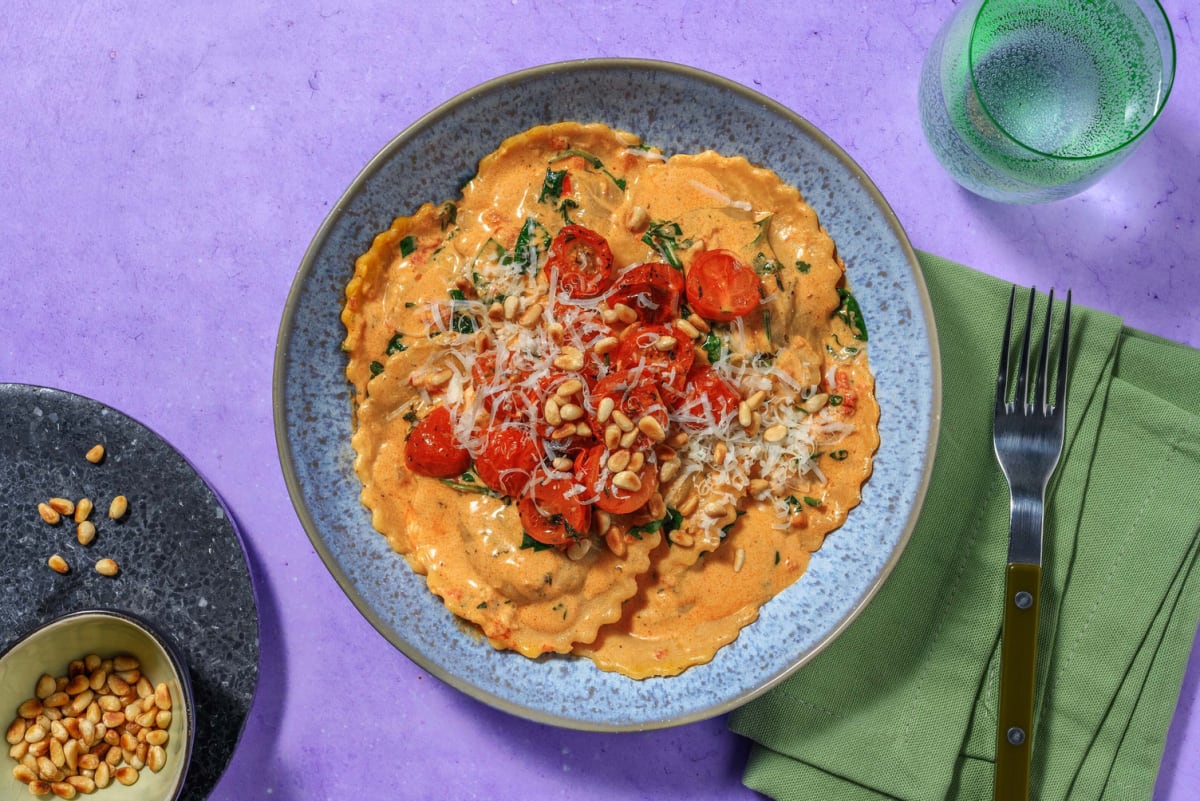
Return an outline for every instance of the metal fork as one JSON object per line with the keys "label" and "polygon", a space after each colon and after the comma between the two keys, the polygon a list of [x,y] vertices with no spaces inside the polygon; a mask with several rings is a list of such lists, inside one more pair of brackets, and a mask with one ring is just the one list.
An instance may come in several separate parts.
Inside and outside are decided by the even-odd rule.
{"label": "metal fork", "polygon": [[1020,353],[1013,400],[1009,401],[1009,356],[1016,292],[1015,285],[1011,291],[999,366],[993,431],[995,453],[1010,487],[1010,537],[1004,601],[994,792],[995,801],[1025,801],[1029,795],[1031,736],[1033,723],[1045,497],[1047,485],[1057,466],[1063,448],[1070,333],[1071,295],[1069,289],[1059,339],[1054,399],[1048,402],[1050,337],[1054,292],[1049,297],[1035,375],[1030,377],[1031,332],[1034,326],[1035,290],[1031,289]]}

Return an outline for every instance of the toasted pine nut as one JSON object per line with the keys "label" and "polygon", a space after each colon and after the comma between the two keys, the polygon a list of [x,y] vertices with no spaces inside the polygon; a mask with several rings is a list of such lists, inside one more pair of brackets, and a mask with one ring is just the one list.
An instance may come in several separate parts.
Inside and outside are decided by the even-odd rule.
{"label": "toasted pine nut", "polygon": [[803,408],[810,413],[816,413],[827,403],[829,395],[826,393],[816,393],[803,402]]}
{"label": "toasted pine nut", "polygon": [[738,422],[745,428],[749,428],[752,423],[752,417],[753,411],[745,400],[739,403],[738,410]]}
{"label": "toasted pine nut", "polygon": [[620,428],[614,423],[607,426],[604,432],[604,438],[606,447],[610,450],[616,450],[619,446],[622,435]]}
{"label": "toasted pine nut", "polygon": [[119,571],[119,567],[117,563],[110,558],[102,558],[96,562],[95,567],[96,572],[108,577],[115,577]]}
{"label": "toasted pine nut", "polygon": [[96,788],[95,781],[88,776],[76,775],[66,777],[66,781],[79,792],[85,794],[89,794],[94,792]]}
{"label": "toasted pine nut", "polygon": [[618,320],[628,325],[636,322],[638,318],[635,310],[624,303],[618,303],[613,306],[613,310],[616,314]]}
{"label": "toasted pine nut", "polygon": [[582,368],[584,363],[583,355],[578,349],[573,346],[564,346],[561,350],[559,354],[552,362],[555,367],[565,370],[578,370]]}
{"label": "toasted pine nut", "polygon": [[617,317],[616,312],[611,309],[603,308],[601,312],[603,322],[609,325],[614,325],[617,321]]}
{"label": "toasted pine nut", "polygon": [[566,399],[571,397],[580,391],[583,387],[582,381],[575,379],[569,379],[559,386],[555,393],[560,398]]}
{"label": "toasted pine nut", "polygon": [[89,752],[80,755],[78,766],[82,770],[96,771],[100,763],[100,759],[98,755],[94,753]]}
{"label": "toasted pine nut", "polygon": [[532,327],[536,321],[540,318],[543,312],[543,306],[539,303],[535,303],[527,309],[525,311],[518,320],[518,324],[524,327]]}
{"label": "toasted pine nut", "polygon": [[566,551],[568,558],[573,561],[577,561],[581,559],[591,550],[591,539],[580,539],[571,544]]}
{"label": "toasted pine nut", "polygon": [[552,466],[557,470],[562,471],[568,471],[572,469],[574,464],[571,459],[564,457],[555,457],[552,462]]}
{"label": "toasted pine nut", "polygon": [[639,205],[633,205],[626,214],[625,223],[627,230],[634,233],[638,232],[645,228],[649,221],[649,215],[645,208]]}
{"label": "toasted pine nut", "polygon": [[767,480],[759,478],[761,479],[752,479],[749,483],[749,488],[750,494],[756,496],[761,494],[770,488],[770,484]]}
{"label": "toasted pine nut", "polygon": [[504,306],[498,301],[491,303],[487,310],[487,318],[493,321],[498,321],[504,319]]}
{"label": "toasted pine nut", "polygon": [[565,422],[553,430],[550,438],[555,441],[560,441],[575,435],[576,431],[576,427],[573,423]]}
{"label": "toasted pine nut", "polygon": [[696,313],[693,313],[688,316],[687,321],[697,329],[701,333],[707,334],[712,330],[706,321]]}
{"label": "toasted pine nut", "polygon": [[764,441],[771,443],[778,442],[785,438],[787,431],[787,427],[783,424],[775,424],[768,428],[762,434]]}
{"label": "toasted pine nut", "polygon": [[114,775],[118,782],[129,787],[138,781],[139,774],[138,770],[129,765],[124,765],[114,770]]}
{"label": "toasted pine nut", "polygon": [[73,518],[76,523],[81,523],[87,520],[91,513],[94,507],[93,502],[87,498],[81,498],[75,505]]}
{"label": "toasted pine nut", "polygon": [[46,781],[40,779],[36,779],[28,784],[29,789],[32,794],[39,796],[49,794],[51,791],[51,785]]}
{"label": "toasted pine nut", "polygon": [[562,341],[564,334],[564,328],[562,324],[556,321],[545,326],[545,330],[553,342],[558,343]]}
{"label": "toasted pine nut", "polygon": [[442,368],[433,373],[426,379],[426,387],[439,387],[447,384],[454,375],[453,371],[448,368]]}
{"label": "toasted pine nut", "polygon": [[50,499],[48,503],[49,506],[63,516],[70,516],[74,514],[75,508],[74,502],[68,499],[59,497],[55,497]]}
{"label": "toasted pine nut", "polygon": [[622,434],[619,441],[619,445],[624,448],[628,448],[632,447],[640,432],[635,429]]}
{"label": "toasted pine nut", "polygon": [[584,410],[578,405],[571,403],[567,403],[561,407],[560,411],[561,419],[565,421],[575,421],[581,419],[584,415]]}
{"label": "toasted pine nut", "polygon": [[659,472],[660,483],[668,483],[678,474],[681,464],[680,459],[671,459],[662,463]]}
{"label": "toasted pine nut", "polygon": [[647,509],[653,519],[660,520],[666,515],[667,509],[665,502],[660,492],[654,492],[647,503]]}
{"label": "toasted pine nut", "polygon": [[59,523],[61,519],[61,515],[47,503],[39,503],[37,508],[40,516],[47,523],[51,525],[55,525]]}
{"label": "toasted pine nut", "polygon": [[626,554],[626,544],[624,536],[618,527],[614,526],[609,526],[605,532],[605,542],[611,552],[619,558]]}
{"label": "toasted pine nut", "polygon": [[725,515],[727,507],[724,503],[715,501],[706,504],[703,509],[704,514],[709,517],[719,518]]}
{"label": "toasted pine nut", "polygon": [[661,335],[654,343],[654,348],[661,352],[668,352],[674,349],[678,343],[674,336],[667,335]]}
{"label": "toasted pine nut", "polygon": [[[35,694],[38,699],[44,699],[56,690],[56,683],[54,678],[48,674],[44,674],[38,679],[35,690]],[[39,714],[41,710],[39,709],[34,715]]]}
{"label": "toasted pine nut", "polygon": [[756,411],[751,413],[751,425],[746,429],[748,434],[755,437],[758,433],[761,425],[762,416],[760,412]]}
{"label": "toasted pine nut", "polygon": [[578,422],[575,427],[575,432],[576,436],[585,437],[591,437],[593,433],[588,423],[584,422]]}
{"label": "toasted pine nut", "polygon": [[629,466],[631,454],[628,450],[618,450],[610,455],[606,463],[607,468],[614,473],[620,472],[624,470]]}
{"label": "toasted pine nut", "polygon": [[606,423],[609,419],[615,407],[615,403],[613,398],[605,396],[600,400],[597,411],[597,420],[602,423]]}
{"label": "toasted pine nut", "polygon": [[14,777],[19,781],[25,784],[29,784],[37,780],[37,774],[27,766],[21,764],[17,764],[12,771]]}
{"label": "toasted pine nut", "polygon": [[560,412],[559,406],[555,398],[551,397],[546,400],[544,405],[543,412],[545,418],[548,423],[553,426],[559,426],[563,421]]}
{"label": "toasted pine nut", "polygon": [[728,454],[728,446],[722,441],[718,441],[712,451],[712,459],[715,464],[719,465],[725,462]]}
{"label": "toasted pine nut", "polygon": [[128,655],[119,655],[113,658],[112,665],[112,670],[119,673],[122,672],[137,670],[140,668],[140,663],[135,657]]}
{"label": "toasted pine nut", "polygon": [[77,529],[76,534],[77,540],[80,544],[85,546],[89,544],[94,540],[96,533],[95,525],[90,521],[85,520],[77,525]]}
{"label": "toasted pine nut", "polygon": [[[89,689],[87,674],[80,673],[73,676],[69,679],[63,691],[72,696],[75,696]],[[86,702],[83,707],[86,708]]]}
{"label": "toasted pine nut", "polygon": [[161,744],[155,744],[149,749],[146,760],[146,765],[151,771],[156,773],[162,770],[166,762],[166,753]]}
{"label": "toasted pine nut", "polygon": [[104,446],[100,444],[96,444],[86,452],[85,457],[88,461],[94,464],[97,464],[102,461],[105,455],[105,450]]}
{"label": "toasted pine nut", "polygon": [[48,733],[46,728],[39,723],[27,727],[24,737],[25,742],[32,744],[38,743],[46,739]]}
{"label": "toasted pine nut", "polygon": [[93,778],[98,789],[102,789],[108,786],[111,781],[111,770],[107,761],[101,761],[95,770]]}
{"label": "toasted pine nut", "polygon": [[666,432],[657,419],[649,415],[645,415],[638,420],[637,428],[649,438],[653,442],[662,442],[666,437]]}
{"label": "toasted pine nut", "polygon": [[22,717],[18,716],[10,725],[6,732],[6,740],[8,744],[13,745],[23,741],[27,726],[27,721]]}
{"label": "toasted pine nut", "polygon": [[62,556],[56,553],[47,559],[47,564],[51,569],[60,574],[66,574],[70,569],[68,564]]}
{"label": "toasted pine nut", "polygon": [[616,349],[619,344],[619,340],[615,337],[611,336],[607,336],[596,341],[593,346],[593,351],[600,356],[611,352]]}
{"label": "toasted pine nut", "polygon": [[503,306],[503,317],[507,320],[512,320],[516,316],[519,306],[519,298],[515,295],[506,296]]}
{"label": "toasted pine nut", "polygon": [[757,410],[759,408],[766,398],[766,392],[763,390],[757,390],[745,400],[751,411]]}
{"label": "toasted pine nut", "polygon": [[616,473],[613,477],[612,483],[619,488],[624,489],[630,492],[637,492],[641,487],[641,481],[637,474],[627,470]]}
{"label": "toasted pine nut", "polygon": [[121,518],[126,514],[128,507],[128,501],[125,495],[116,495],[110,504],[108,515],[109,519],[117,520]]}
{"label": "toasted pine nut", "polygon": [[686,320],[680,318],[680,319],[675,320],[674,326],[692,340],[698,339],[700,336],[700,332],[696,327]]}
{"label": "toasted pine nut", "polygon": [[735,555],[733,568],[734,572],[740,572],[744,564],[745,558],[745,553],[743,548],[738,548]]}
{"label": "toasted pine nut", "polygon": [[169,710],[161,710],[156,713],[155,725],[161,729],[167,729],[170,725],[172,717],[172,712]]}
{"label": "toasted pine nut", "polygon": [[634,430],[635,426],[633,422],[624,412],[619,409],[615,409],[612,413],[612,421],[619,427],[621,431],[626,433]]}
{"label": "toasted pine nut", "polygon": [[169,736],[167,731],[160,729],[150,729],[146,736],[146,742],[152,746],[159,745],[165,745],[168,740]]}
{"label": "toasted pine nut", "polygon": [[645,458],[643,453],[639,451],[635,452],[632,452],[628,465],[625,469],[635,473],[640,473],[641,470],[645,463]]}

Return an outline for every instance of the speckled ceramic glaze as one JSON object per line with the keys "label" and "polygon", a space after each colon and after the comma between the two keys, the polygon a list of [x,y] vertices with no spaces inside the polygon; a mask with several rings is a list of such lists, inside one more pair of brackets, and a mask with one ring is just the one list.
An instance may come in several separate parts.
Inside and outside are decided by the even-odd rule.
{"label": "speckled ceramic glaze", "polygon": [[[0,383],[0,541],[5,549],[0,569],[0,651],[8,648],[19,636],[59,616],[84,609],[120,609],[145,619],[172,640],[188,667],[195,700],[195,751],[181,799],[206,799],[227,766],[249,711],[257,680],[258,618],[246,557],[230,514],[208,484],[172,446],[135,420],[96,401],[55,389]],[[66,520],[53,527],[42,520],[36,507],[52,497],[92,499],[96,507],[90,518],[98,529],[94,541],[85,548],[76,541],[74,523]],[[118,521],[107,518],[108,503],[119,493],[128,496],[129,511]],[[100,575],[92,567],[102,556],[114,559],[121,569],[115,578]],[[65,558],[71,569],[63,576],[47,567],[47,558],[56,552]],[[83,455],[97,442],[107,447],[103,462],[92,465]]]}
{"label": "speckled ceramic glaze", "polygon": [[[835,636],[874,594],[904,547],[922,499],[936,435],[940,393],[936,340],[920,270],[902,229],[869,179],[839,148],[799,116],[757,93],[709,74],[657,61],[598,60],[558,64],[510,75],[473,89],[426,115],[386,146],[352,184],[318,232],[299,270],[283,317],[275,367],[275,417],[282,464],[296,509],[316,548],[351,599],[384,636],[425,669],[483,701],[522,716],[575,729],[630,730],[676,725],[721,713],[754,697],[803,664]],[[371,525],[352,466],[350,403],[339,317],[344,288],[356,259],[395,216],[412,213],[422,202],[457,198],[481,159],[506,137],[537,124],[566,120],[597,121],[635,133],[668,153],[712,149],[765,165],[799,187],[839,246],[871,332],[870,349],[882,409],[881,448],[861,506],[827,541],[802,579],[763,608],[760,618],[709,663],[674,677],[637,681],[599,670],[589,660],[555,656],[534,661],[493,647],[466,632]]]}

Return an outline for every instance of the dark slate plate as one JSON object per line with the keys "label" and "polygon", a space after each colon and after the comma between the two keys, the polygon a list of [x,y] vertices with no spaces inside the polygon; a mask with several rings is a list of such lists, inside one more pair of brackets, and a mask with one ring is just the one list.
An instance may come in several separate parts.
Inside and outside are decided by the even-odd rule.
{"label": "dark slate plate", "polygon": [[[0,600],[0,653],[9,647],[20,635],[64,613],[87,608],[117,608],[145,617],[171,638],[186,658],[195,695],[197,732],[183,800],[206,798],[227,766],[249,711],[258,675],[258,617],[246,556],[230,513],[196,470],[169,444],[140,423],[96,401],[62,391],[19,384],[0,384]],[[71,519],[52,527],[41,519],[36,506],[52,497],[91,498],[97,507],[91,516],[98,533],[89,547],[79,546]],[[107,518],[108,502],[119,493],[129,497],[129,512],[118,522]],[[112,557],[122,568],[116,579],[100,576],[92,567],[102,557]],[[60,553],[72,568],[66,576],[50,571],[46,559]],[[108,453],[102,463],[93,466],[83,456],[96,442],[104,445]]]}

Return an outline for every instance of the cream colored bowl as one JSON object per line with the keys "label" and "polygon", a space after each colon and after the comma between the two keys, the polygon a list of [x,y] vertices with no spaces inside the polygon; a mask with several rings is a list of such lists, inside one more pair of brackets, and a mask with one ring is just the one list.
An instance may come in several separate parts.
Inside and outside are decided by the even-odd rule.
{"label": "cream colored bowl", "polygon": [[[170,690],[170,721],[166,727],[165,762],[157,772],[146,766],[139,770],[134,784],[124,785],[114,777],[109,785],[89,797],[110,801],[170,801],[178,798],[182,790],[194,739],[194,704],[186,666],[175,649],[144,620],[126,612],[92,610],[72,613],[51,621],[21,638],[0,657],[0,726],[6,733],[0,778],[0,801],[26,800],[37,797],[52,799],[71,797],[66,787],[42,796],[31,795],[30,788],[13,773],[20,763],[12,758],[13,739],[18,744],[26,738],[37,739],[37,732],[30,735],[28,723],[20,740],[16,736],[21,725],[11,728],[23,703],[35,698],[39,678],[45,674],[55,678],[67,675],[69,663],[94,654],[104,660],[126,654],[138,660],[140,673],[155,685],[162,683]],[[93,692],[93,702],[109,691],[106,683],[99,692]],[[46,757],[63,758],[52,747]],[[63,730],[57,730],[61,745]],[[54,738],[49,730],[45,737]]]}

